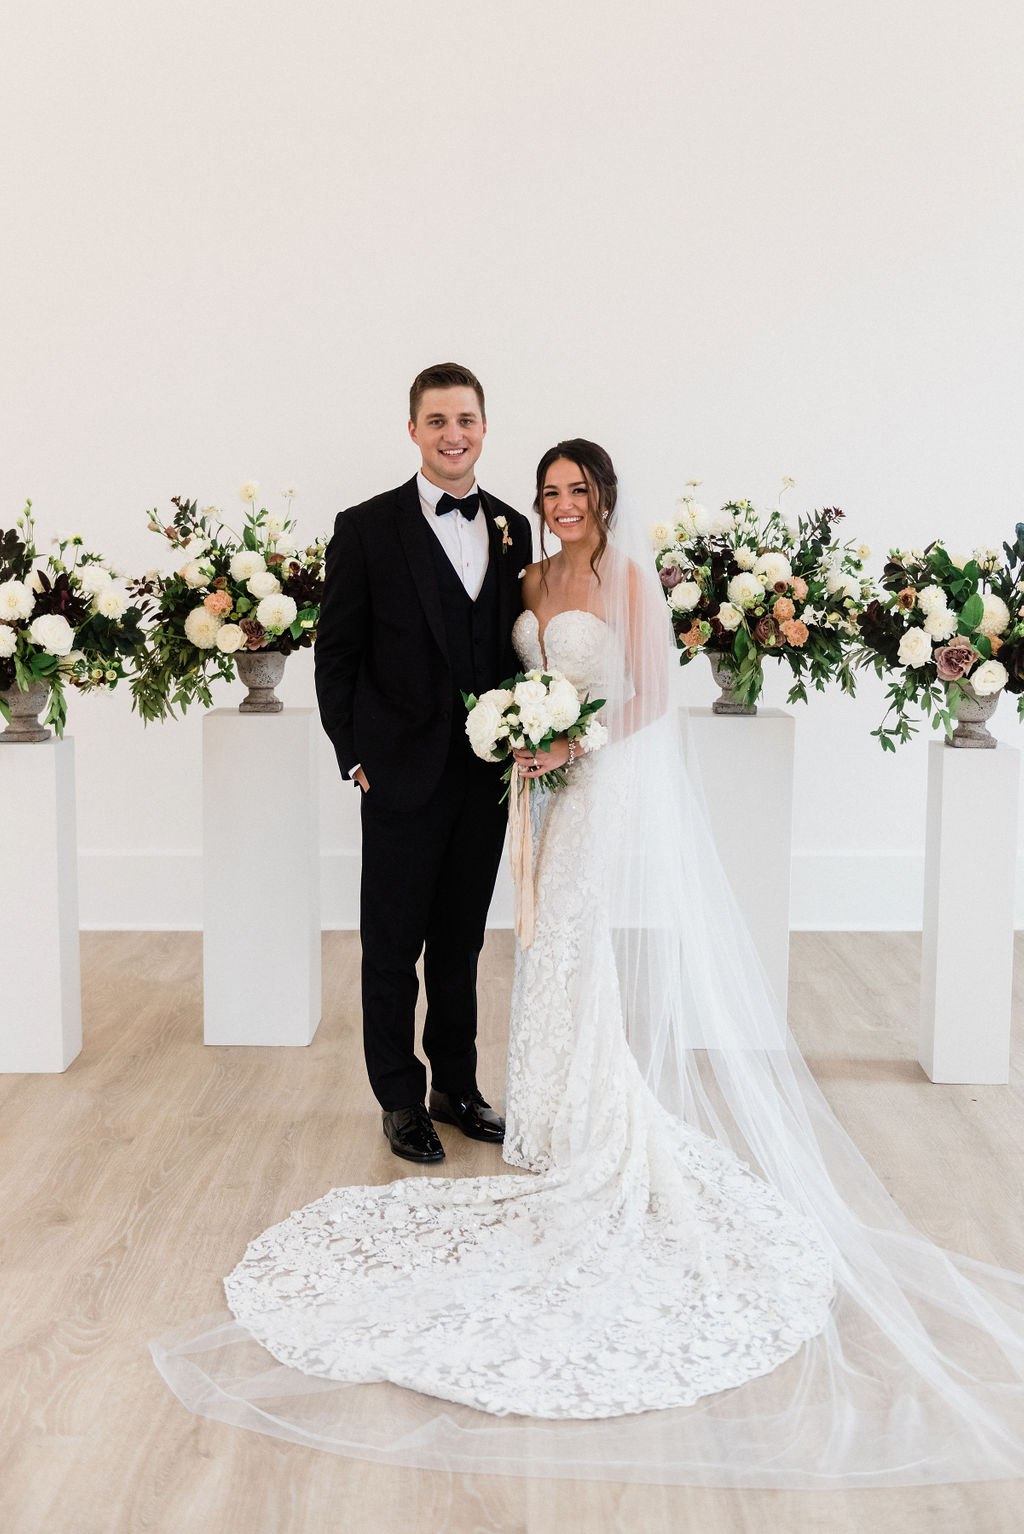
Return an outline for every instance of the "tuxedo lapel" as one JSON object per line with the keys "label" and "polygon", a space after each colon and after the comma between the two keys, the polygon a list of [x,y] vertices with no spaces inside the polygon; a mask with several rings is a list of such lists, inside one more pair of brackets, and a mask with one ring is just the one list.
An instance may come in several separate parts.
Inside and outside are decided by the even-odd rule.
{"label": "tuxedo lapel", "polygon": [[427,524],[421,508],[416,477],[398,488],[396,509],[400,541],[412,575],[427,621],[443,655],[448,659],[448,646],[440,590],[429,540],[434,536]]}

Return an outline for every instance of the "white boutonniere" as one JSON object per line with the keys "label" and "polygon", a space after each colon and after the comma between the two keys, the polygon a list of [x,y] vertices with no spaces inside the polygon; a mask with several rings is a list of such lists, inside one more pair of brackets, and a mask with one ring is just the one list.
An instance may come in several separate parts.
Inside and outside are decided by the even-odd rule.
{"label": "white boutonniere", "polygon": [[496,527],[501,531],[502,537],[502,548],[503,554],[507,549],[512,547],[512,539],[509,531],[507,518],[503,516],[497,516],[494,520]]}

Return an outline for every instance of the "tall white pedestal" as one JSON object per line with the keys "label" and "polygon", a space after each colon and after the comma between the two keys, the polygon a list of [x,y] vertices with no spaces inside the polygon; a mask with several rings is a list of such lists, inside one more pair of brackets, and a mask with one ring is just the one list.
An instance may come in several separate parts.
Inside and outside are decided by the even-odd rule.
{"label": "tall white pedestal", "polygon": [[73,740],[67,739],[0,747],[0,1022],[0,1073],[53,1073],[65,1071],[82,1047],[74,763]]}
{"label": "tall white pedestal", "polygon": [[314,1035],[321,1016],[321,956],[316,751],[319,729],[312,709],[286,709],[274,715],[244,715],[233,709],[215,709],[203,720],[203,883],[204,1043],[212,1045],[307,1045]]}
{"label": "tall white pedestal", "polygon": [[689,707],[681,710],[683,729],[696,761],[711,829],[722,865],[737,900],[770,985],[785,1016],[788,987],[792,817],[795,722],[792,715],[778,709],[760,708],[756,716],[716,716],[710,708]]}
{"label": "tall white pedestal", "polygon": [[1018,810],[1019,750],[1000,744],[993,750],[962,750],[935,741],[929,745],[929,759],[919,1060],[931,1081],[946,1083],[1005,1083],[1009,1077],[1014,901]]}

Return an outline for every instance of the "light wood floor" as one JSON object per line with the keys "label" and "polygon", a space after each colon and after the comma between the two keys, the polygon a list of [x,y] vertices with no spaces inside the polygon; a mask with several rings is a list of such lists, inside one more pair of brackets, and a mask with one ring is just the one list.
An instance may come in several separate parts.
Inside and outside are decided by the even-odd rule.
{"label": "light wood floor", "polygon": [[[85,1049],[64,1076],[0,1076],[0,1529],[6,1534],[317,1534],[338,1531],[425,1534],[733,1534],[849,1534],[1017,1534],[1024,1524],[1022,1483],[835,1494],[734,1491],[537,1481],[393,1470],[322,1454],[190,1416],[170,1394],[150,1363],[146,1339],[223,1304],[219,1284],[254,1233],[338,1183],[385,1181],[411,1170],[388,1153],[365,1081],[358,1042],[357,939],[338,933],[325,935],[325,1019],[309,1049],[204,1048],[201,1042],[201,939],[195,934],[84,934]],[[912,935],[795,935],[790,1020],[825,1092],[886,1184],[919,1226],[943,1243],[1014,1268],[1024,1268],[1021,1074],[1010,1087],[958,1088],[931,1086],[915,1062],[914,1034],[919,940]],[[508,934],[490,936],[482,975],[483,1084],[499,1102],[512,951]],[[498,1170],[498,1153],[444,1130],[450,1172]]]}

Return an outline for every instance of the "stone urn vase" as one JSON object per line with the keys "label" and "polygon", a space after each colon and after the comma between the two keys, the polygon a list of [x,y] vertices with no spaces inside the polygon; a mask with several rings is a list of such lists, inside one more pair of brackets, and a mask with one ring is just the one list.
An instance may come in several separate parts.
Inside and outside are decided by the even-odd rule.
{"label": "stone urn vase", "polygon": [[248,692],[239,705],[239,713],[277,713],[283,709],[283,702],[275,695],[275,689],[282,679],[287,657],[279,652],[264,651],[236,652],[235,658],[239,678],[248,687]]}
{"label": "stone urn vase", "polygon": [[757,714],[757,704],[746,704],[737,699],[734,692],[735,678],[734,673],[729,669],[724,657],[710,650],[707,654],[713,677],[720,690],[721,695],[712,704],[712,713],[726,715],[753,716]]}
{"label": "stone urn vase", "polygon": [[47,682],[35,682],[26,691],[15,686],[0,692],[10,709],[11,721],[0,733],[0,744],[24,744],[41,742],[52,738],[52,730],[40,722],[38,717],[47,705],[50,690]]}
{"label": "stone urn vase", "polygon": [[962,749],[994,749],[997,744],[996,738],[989,733],[985,723],[994,714],[1001,692],[980,696],[976,694],[968,679],[957,683],[963,694],[957,708],[957,724],[952,734],[946,737],[945,746]]}

